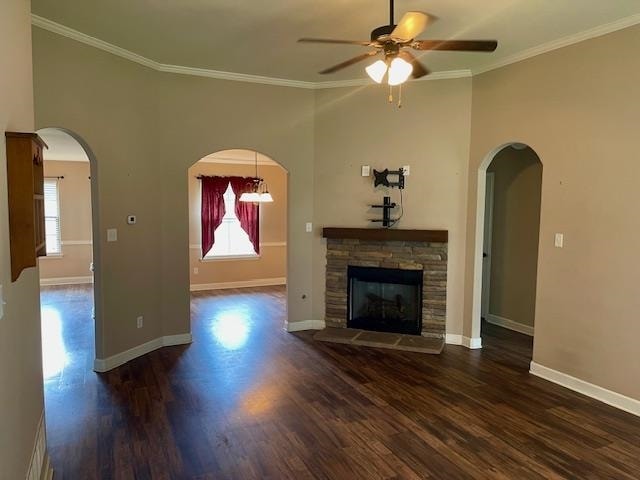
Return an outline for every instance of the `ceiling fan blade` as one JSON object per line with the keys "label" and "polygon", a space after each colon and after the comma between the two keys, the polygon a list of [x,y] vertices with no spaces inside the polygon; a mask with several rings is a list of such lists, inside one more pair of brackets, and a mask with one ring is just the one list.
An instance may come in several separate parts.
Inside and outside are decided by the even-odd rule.
{"label": "ceiling fan blade", "polygon": [[302,43],[310,43],[333,44],[347,44],[365,46],[369,46],[373,43],[370,41],[358,41],[348,40],[332,39],[310,38],[301,38],[296,41]]}
{"label": "ceiling fan blade", "polygon": [[496,50],[498,43],[496,40],[418,40],[411,43],[411,47],[417,50],[431,50],[454,51],[467,51],[492,52]]}
{"label": "ceiling fan blade", "polygon": [[403,50],[399,52],[398,56],[412,65],[413,69],[411,76],[415,79],[420,78],[429,74],[430,72],[413,54],[407,51]]}
{"label": "ceiling fan blade", "polygon": [[406,12],[403,16],[398,24],[392,32],[391,37],[396,40],[404,42],[414,39],[423,32],[427,25],[430,17],[425,13],[421,12]]}
{"label": "ceiling fan blade", "polygon": [[348,60],[319,72],[321,74],[330,74],[350,66],[366,59],[379,53],[375,50],[359,55]]}

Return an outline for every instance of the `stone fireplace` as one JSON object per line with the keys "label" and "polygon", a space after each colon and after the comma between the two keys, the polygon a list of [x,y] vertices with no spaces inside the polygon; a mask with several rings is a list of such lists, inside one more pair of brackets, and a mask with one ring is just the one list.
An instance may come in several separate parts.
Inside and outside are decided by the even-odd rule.
{"label": "stone fireplace", "polygon": [[337,327],[411,334],[429,337],[443,338],[445,334],[447,269],[447,249],[448,235],[446,231],[381,229],[324,228],[323,235],[327,240],[325,319],[327,327]]}

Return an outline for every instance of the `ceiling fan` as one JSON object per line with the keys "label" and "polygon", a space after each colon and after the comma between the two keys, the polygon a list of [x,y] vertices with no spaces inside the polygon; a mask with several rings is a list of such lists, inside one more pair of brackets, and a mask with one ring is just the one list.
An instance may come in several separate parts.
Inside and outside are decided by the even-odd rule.
{"label": "ceiling fan", "polygon": [[417,36],[423,32],[427,26],[431,17],[426,13],[412,11],[405,13],[398,24],[394,24],[394,0],[390,0],[390,23],[373,29],[369,41],[360,41],[314,38],[301,38],[297,42],[308,43],[337,44],[345,44],[358,45],[371,48],[369,51],[319,72],[321,74],[330,74],[382,53],[384,60],[381,59],[366,67],[367,74],[377,83],[381,83],[387,75],[387,83],[391,86],[400,85],[410,78],[420,78],[430,73],[428,69],[418,60],[410,50],[425,51],[430,50],[449,51],[492,52],[497,48],[498,42],[494,40],[416,40]]}

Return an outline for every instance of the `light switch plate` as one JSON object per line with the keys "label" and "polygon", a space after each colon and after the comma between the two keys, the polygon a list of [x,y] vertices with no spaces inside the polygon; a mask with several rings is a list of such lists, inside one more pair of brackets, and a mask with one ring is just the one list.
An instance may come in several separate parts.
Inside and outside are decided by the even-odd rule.
{"label": "light switch plate", "polygon": [[370,166],[368,165],[363,165],[361,168],[361,175],[364,177],[369,177],[370,175]]}
{"label": "light switch plate", "polygon": [[410,166],[408,165],[406,165],[402,167],[404,176],[409,176],[410,174]]}
{"label": "light switch plate", "polygon": [[134,215],[128,215],[127,218],[127,222],[129,225],[133,225],[136,224],[137,220],[137,217]]}
{"label": "light switch plate", "polygon": [[307,222],[305,226],[305,230],[307,233],[311,233],[313,229],[312,224],[311,222]]}
{"label": "light switch plate", "polygon": [[561,233],[556,233],[555,236],[555,241],[554,243],[556,248],[563,248],[564,239],[564,235]]}
{"label": "light switch plate", "polygon": [[107,242],[116,242],[117,240],[117,229],[113,228],[109,229],[107,229]]}

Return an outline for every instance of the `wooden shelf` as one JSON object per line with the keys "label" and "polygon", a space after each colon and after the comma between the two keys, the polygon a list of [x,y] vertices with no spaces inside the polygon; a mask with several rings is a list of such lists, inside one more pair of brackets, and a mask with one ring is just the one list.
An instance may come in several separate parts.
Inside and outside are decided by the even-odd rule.
{"label": "wooden shelf", "polygon": [[48,148],[36,133],[6,132],[8,199],[11,260],[11,275],[12,281],[16,281],[23,269],[36,266],[36,257],[46,255],[46,249],[44,193],[43,148]]}
{"label": "wooden shelf", "polygon": [[417,242],[448,243],[448,231],[444,230],[417,230],[361,228],[341,228],[325,227],[323,230],[323,237],[337,239],[356,239],[370,241],[408,241]]}

